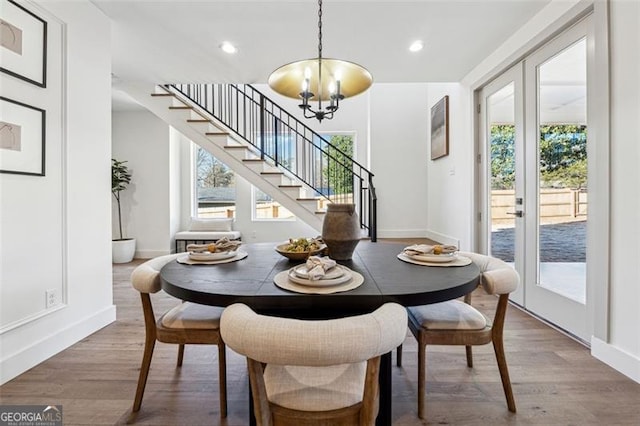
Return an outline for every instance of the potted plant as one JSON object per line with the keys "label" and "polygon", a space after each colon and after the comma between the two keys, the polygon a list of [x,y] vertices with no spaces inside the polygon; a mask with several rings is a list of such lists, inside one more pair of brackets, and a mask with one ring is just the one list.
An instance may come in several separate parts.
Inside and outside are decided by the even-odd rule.
{"label": "potted plant", "polygon": [[133,259],[135,251],[135,244],[136,242],[134,238],[123,238],[121,211],[121,191],[125,190],[131,181],[131,173],[126,165],[126,161],[119,161],[112,158],[112,193],[116,200],[117,204],[119,238],[112,240],[112,263],[128,263]]}

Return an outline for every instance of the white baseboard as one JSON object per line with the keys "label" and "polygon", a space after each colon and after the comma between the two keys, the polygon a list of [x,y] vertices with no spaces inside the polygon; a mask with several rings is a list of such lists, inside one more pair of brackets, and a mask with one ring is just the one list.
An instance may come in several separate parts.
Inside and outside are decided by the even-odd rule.
{"label": "white baseboard", "polygon": [[49,336],[0,361],[0,385],[5,383],[53,356],[116,320],[116,305],[112,305],[88,317],[84,318]]}
{"label": "white baseboard", "polygon": [[140,251],[136,250],[134,257],[140,259],[151,259],[160,256],[171,254],[171,250],[142,250]]}
{"label": "white baseboard", "polygon": [[448,236],[434,231],[426,230],[426,237],[442,244],[453,245],[459,248],[460,240],[454,237]]}
{"label": "white baseboard", "polygon": [[630,378],[640,384],[640,358],[629,353],[619,348],[605,342],[595,337],[592,337],[591,342],[591,355]]}
{"label": "white baseboard", "polygon": [[425,238],[425,229],[415,229],[399,230],[395,229],[391,230],[383,230],[377,229],[377,237],[380,238]]}

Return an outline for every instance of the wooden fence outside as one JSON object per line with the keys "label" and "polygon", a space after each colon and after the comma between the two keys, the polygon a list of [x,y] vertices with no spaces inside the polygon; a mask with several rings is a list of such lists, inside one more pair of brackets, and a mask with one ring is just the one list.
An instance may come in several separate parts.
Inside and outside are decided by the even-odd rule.
{"label": "wooden fence outside", "polygon": [[[556,223],[583,220],[587,218],[587,208],[588,206],[586,190],[560,189],[542,189],[540,192],[540,223]],[[491,215],[493,224],[504,224],[513,222],[514,216],[506,213],[515,211],[515,201],[514,190],[493,190],[491,194]]]}

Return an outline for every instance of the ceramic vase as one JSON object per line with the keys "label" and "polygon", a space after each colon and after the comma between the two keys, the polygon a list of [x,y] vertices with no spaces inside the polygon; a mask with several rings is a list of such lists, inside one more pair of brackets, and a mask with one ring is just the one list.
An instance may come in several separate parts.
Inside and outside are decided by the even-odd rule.
{"label": "ceramic vase", "polygon": [[323,222],[322,233],[322,237],[324,242],[327,246],[329,257],[336,260],[350,260],[359,241],[361,233],[359,219],[355,209],[355,204],[328,204],[327,208],[327,212]]}

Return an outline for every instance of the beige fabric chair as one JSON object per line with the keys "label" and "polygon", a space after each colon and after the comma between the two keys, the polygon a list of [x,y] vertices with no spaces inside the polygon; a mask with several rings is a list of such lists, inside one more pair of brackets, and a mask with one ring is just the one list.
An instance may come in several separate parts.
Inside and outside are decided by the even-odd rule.
{"label": "beige fabric chair", "polygon": [[312,321],[291,319],[259,315],[243,304],[235,304],[226,308],[221,321],[222,335],[227,345],[235,351],[247,357],[255,415],[258,425],[374,425],[378,410],[378,375],[381,355],[394,349],[405,339],[407,320],[406,308],[389,302],[370,314],[332,320]]}
{"label": "beige fabric chair", "polygon": [[132,412],[139,412],[145,388],[156,340],[160,342],[178,344],[179,346],[177,365],[182,366],[185,344],[213,344],[218,346],[219,387],[220,399],[220,411],[221,417],[226,417],[227,413],[226,388],[226,366],[225,345],[220,334],[220,318],[223,312],[223,308],[195,304],[188,302],[184,302],[165,313],[157,322],[151,301],[150,293],[160,292],[161,286],[159,272],[164,265],[174,260],[180,254],[175,254],[154,258],[138,266],[131,275],[131,281],[134,288],[140,292],[144,316],[146,333],[144,353]]}
{"label": "beige fabric chair", "polygon": [[426,345],[466,345],[467,367],[473,367],[471,346],[492,343],[496,356],[509,411],[516,412],[516,406],[511,387],[503,343],[503,331],[509,293],[515,290],[519,283],[519,276],[513,268],[499,259],[474,253],[459,253],[470,258],[481,270],[481,284],[487,293],[500,295],[492,324],[483,314],[471,306],[471,294],[465,296],[465,302],[454,300],[441,303],[408,308],[410,329],[418,341],[418,414],[421,419],[425,419],[426,367]]}

